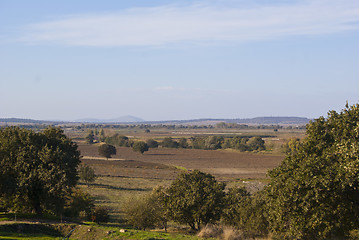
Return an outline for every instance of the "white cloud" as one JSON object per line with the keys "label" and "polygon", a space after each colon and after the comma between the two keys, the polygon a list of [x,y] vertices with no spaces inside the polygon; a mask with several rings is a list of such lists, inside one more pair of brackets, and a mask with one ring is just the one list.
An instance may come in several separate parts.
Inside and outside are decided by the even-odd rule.
{"label": "white cloud", "polygon": [[67,16],[62,19],[28,25],[25,29],[25,33],[21,40],[35,44],[43,43],[72,45],[79,46],[96,46],[100,47],[113,46],[159,46],[182,43],[218,43],[224,41],[239,42],[272,39],[297,35],[305,35],[328,34],[357,29],[359,20],[359,0],[304,0],[292,4],[272,5],[256,5],[236,7],[213,6],[204,4],[185,6],[177,6],[173,5],[145,8],[133,8],[114,13]]}

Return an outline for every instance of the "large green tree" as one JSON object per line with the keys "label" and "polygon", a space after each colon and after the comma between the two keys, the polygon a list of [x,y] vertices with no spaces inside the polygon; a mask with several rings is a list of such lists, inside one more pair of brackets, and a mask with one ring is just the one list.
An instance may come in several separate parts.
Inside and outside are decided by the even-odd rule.
{"label": "large green tree", "polygon": [[217,182],[213,176],[209,174],[203,173],[195,169],[192,173],[182,173],[171,185],[166,191],[167,195],[166,200],[166,207],[169,213],[170,218],[180,223],[188,224],[193,230],[198,230],[202,226],[219,220],[222,212],[224,201],[224,192],[225,184]]}
{"label": "large green tree", "polygon": [[271,229],[276,239],[325,239],[336,236],[344,236],[352,229],[358,227],[359,221],[359,104],[348,106],[340,113],[333,111],[329,112],[327,118],[321,117],[307,125],[307,136],[300,144],[296,144],[294,150],[289,151],[285,159],[280,166],[270,172],[271,182],[266,190],[270,199],[269,205],[269,220]]}
{"label": "large green tree", "polygon": [[80,153],[77,149],[77,145],[65,136],[62,130],[58,128],[48,128],[42,132],[36,133],[34,131],[23,129],[16,127],[8,127],[0,130],[0,196],[7,208],[14,209],[34,210],[37,214],[41,214],[44,209],[56,213],[60,213],[63,209],[66,196],[70,194],[71,190],[76,184],[78,179],[77,172],[77,167],[80,162]]}

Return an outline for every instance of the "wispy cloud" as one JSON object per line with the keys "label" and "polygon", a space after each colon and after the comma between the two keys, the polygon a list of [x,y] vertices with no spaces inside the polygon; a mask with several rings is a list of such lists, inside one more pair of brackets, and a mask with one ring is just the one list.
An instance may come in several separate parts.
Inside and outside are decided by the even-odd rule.
{"label": "wispy cloud", "polygon": [[223,41],[230,42],[241,42],[272,39],[298,35],[307,35],[328,34],[351,30],[359,28],[359,0],[305,0],[295,1],[291,4],[271,5],[255,5],[235,7],[215,6],[208,4],[196,4],[188,6],[169,5],[145,8],[134,8],[112,13],[92,14],[73,16],[66,16],[61,19],[27,25],[22,40],[29,43],[38,44],[43,43],[101,47],[112,46],[159,46],[182,43],[219,43]]}

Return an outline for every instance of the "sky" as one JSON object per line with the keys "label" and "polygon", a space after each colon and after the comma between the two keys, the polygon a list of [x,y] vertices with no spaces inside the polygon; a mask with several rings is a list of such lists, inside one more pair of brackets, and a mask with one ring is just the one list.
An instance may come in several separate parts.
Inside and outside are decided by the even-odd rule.
{"label": "sky", "polygon": [[107,0],[96,1],[92,0],[0,0],[0,118],[23,118],[47,120],[73,120],[87,118],[109,119],[130,115],[150,121],[161,120],[179,120],[205,118],[248,118],[266,116],[295,116],[313,118],[326,115],[329,110],[341,111],[347,102],[351,105],[359,102],[359,0],[214,0],[200,1],[178,0],[133,0],[129,1]]}

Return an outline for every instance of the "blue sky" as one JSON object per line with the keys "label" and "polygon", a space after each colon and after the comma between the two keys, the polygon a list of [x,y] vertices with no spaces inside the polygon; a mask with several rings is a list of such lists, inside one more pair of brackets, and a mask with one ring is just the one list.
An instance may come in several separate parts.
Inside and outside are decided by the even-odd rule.
{"label": "blue sky", "polygon": [[262,116],[300,116],[314,118],[324,115],[330,110],[340,111],[348,100],[349,104],[358,103],[359,75],[359,0],[349,0],[253,1],[245,0],[175,1],[119,1],[111,0],[95,1],[83,0],[39,1],[13,0],[0,2],[0,117],[11,117],[58,120],[73,120],[81,118],[114,118],[126,115],[133,115],[148,120],[192,119],[199,118],[246,118]]}

